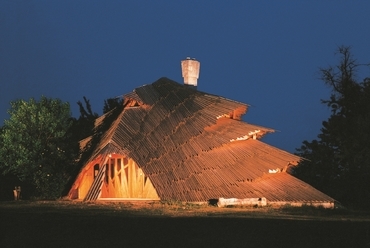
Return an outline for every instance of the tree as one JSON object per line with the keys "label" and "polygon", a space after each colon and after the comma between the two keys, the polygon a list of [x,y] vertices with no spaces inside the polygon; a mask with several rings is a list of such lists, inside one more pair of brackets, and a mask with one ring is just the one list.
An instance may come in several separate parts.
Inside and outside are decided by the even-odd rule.
{"label": "tree", "polygon": [[331,116],[324,122],[317,140],[303,142],[302,146],[297,151],[297,155],[301,156],[307,159],[301,162],[294,172],[296,176],[327,193],[344,204],[360,207],[366,207],[370,205],[370,86],[370,79],[366,78],[359,82],[357,80],[357,71],[360,66],[352,56],[350,47],[338,47],[338,52],[341,58],[338,66],[320,69],[322,79],[332,90],[332,94],[328,100],[322,100],[322,103],[327,105],[331,111]]}
{"label": "tree", "polygon": [[10,119],[6,120],[0,135],[0,139],[2,146],[0,149],[0,156],[2,160],[0,166],[3,174],[12,174],[17,176],[21,181],[34,187],[34,196],[45,198],[56,198],[60,196],[64,186],[68,179],[75,160],[78,153],[78,145],[71,136],[69,129],[72,123],[69,103],[64,103],[58,99],[51,99],[43,96],[38,102],[32,98],[28,101],[18,100],[10,103],[11,107],[9,111]]}
{"label": "tree", "polygon": [[71,129],[72,134],[73,132],[73,137],[78,141],[79,141],[83,139],[92,135],[94,129],[95,121],[98,117],[97,113],[92,111],[92,108],[89,100],[84,96],[83,98],[84,102],[84,104],[80,101],[77,102],[77,103],[79,107],[80,115],[78,119],[73,118],[73,123]]}
{"label": "tree", "polygon": [[[75,138],[79,141],[90,136],[94,135],[95,120],[99,117],[97,113],[92,111],[92,107],[89,100],[84,96],[83,98],[84,104],[80,101],[76,102],[79,105],[80,115],[78,119],[73,118],[73,124],[71,129]],[[113,110],[117,111],[122,110],[123,106],[123,100],[120,98],[109,98],[104,101],[103,114],[107,114],[109,112]]]}
{"label": "tree", "polygon": [[104,101],[104,103],[103,112],[104,114],[116,108],[121,109],[123,108],[123,102],[122,98],[110,98]]}

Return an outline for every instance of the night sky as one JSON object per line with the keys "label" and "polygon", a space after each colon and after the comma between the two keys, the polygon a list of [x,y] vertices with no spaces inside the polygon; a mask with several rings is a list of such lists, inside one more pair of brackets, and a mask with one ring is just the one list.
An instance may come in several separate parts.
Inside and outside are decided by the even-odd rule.
{"label": "night sky", "polygon": [[[315,139],[320,131],[322,121],[329,117],[331,111],[319,101],[330,97],[330,90],[319,78],[319,68],[337,64],[339,58],[334,55],[339,45],[351,46],[354,57],[361,63],[370,63],[369,33],[370,29],[370,1],[315,0],[311,1],[296,0],[286,1],[213,1],[208,0],[166,1],[112,1],[74,0],[0,0],[0,126],[8,117],[9,102],[18,99],[38,98],[43,95],[69,102],[73,116],[79,117],[77,102],[85,96],[89,99],[95,112],[101,115],[105,99],[123,95],[142,85],[151,83],[163,76],[182,83],[180,61],[188,56],[200,60],[201,66],[198,90],[222,96],[249,104],[250,108],[244,118],[247,122],[276,129],[276,133],[267,135],[262,141],[293,153],[301,145],[302,141]],[[360,71],[359,80],[370,72],[368,67]]]}

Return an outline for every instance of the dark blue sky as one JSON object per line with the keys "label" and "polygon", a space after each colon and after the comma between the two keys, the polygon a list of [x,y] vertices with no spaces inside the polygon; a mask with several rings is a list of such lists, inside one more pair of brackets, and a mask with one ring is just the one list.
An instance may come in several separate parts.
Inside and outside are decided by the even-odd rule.
{"label": "dark blue sky", "polygon": [[[339,45],[352,46],[352,52],[359,62],[370,63],[370,48],[369,43],[370,21],[369,17],[370,1],[343,1],[339,0],[315,1],[230,1],[191,0],[183,1],[149,1],[37,0],[0,0],[0,126],[8,116],[9,102],[18,99],[38,98],[43,95],[70,102],[73,115],[77,117],[79,113],[76,102],[85,96],[91,101],[94,112],[101,113],[105,99],[125,94],[142,85],[151,83],[164,76],[182,83],[180,61],[188,56],[196,58],[202,63],[197,89],[240,101],[251,105],[243,120],[252,123],[280,130],[263,138],[265,142],[291,152],[301,145],[302,141],[315,139],[320,130],[322,121],[329,117],[330,111],[319,101],[329,97],[331,91],[319,80],[318,68],[337,64],[338,58],[333,55]],[[362,75],[369,75],[370,68],[365,68]]]}

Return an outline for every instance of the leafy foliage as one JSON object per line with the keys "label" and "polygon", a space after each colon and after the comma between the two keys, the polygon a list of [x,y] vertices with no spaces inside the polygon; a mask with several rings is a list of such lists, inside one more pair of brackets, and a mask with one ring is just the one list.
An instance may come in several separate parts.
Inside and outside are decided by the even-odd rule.
{"label": "leafy foliage", "polygon": [[304,180],[325,192],[344,204],[364,207],[370,205],[370,161],[370,78],[365,78],[362,82],[357,82],[356,77],[356,73],[359,66],[360,66],[352,56],[349,47],[339,47],[338,51],[341,57],[339,66],[320,69],[323,81],[333,90],[329,100],[322,100],[331,110],[331,115],[328,120],[323,122],[323,126],[317,140],[303,142],[302,146],[297,151],[297,155],[301,156],[308,159],[301,162],[295,170],[296,176]]}
{"label": "leafy foliage", "polygon": [[69,104],[61,102],[59,99],[50,99],[42,96],[39,102],[32,98],[28,101],[18,100],[10,103],[11,107],[9,111],[10,119],[6,120],[0,136],[2,145],[0,148],[0,156],[3,162],[0,165],[3,174],[12,174],[17,176],[21,181],[31,184],[35,188],[34,196],[45,198],[55,198],[59,197],[67,180],[68,180],[70,171],[78,153],[78,144],[71,137],[69,130],[72,123]]}
{"label": "leafy foliage", "polygon": [[[13,178],[15,176],[25,185],[34,189],[33,196],[44,198],[55,198],[60,197],[63,192],[71,181],[80,168],[76,162],[79,155],[79,150],[78,141],[90,136],[96,136],[94,132],[100,133],[108,128],[113,119],[123,108],[123,100],[118,98],[105,100],[103,111],[107,116],[98,129],[94,127],[98,114],[93,111],[89,100],[85,96],[82,101],[77,102],[80,110],[80,115],[78,119],[71,117],[69,104],[61,102],[59,99],[50,99],[43,97],[38,101],[32,98],[28,101],[20,100],[11,102],[11,107],[9,111],[10,119],[5,121],[5,125],[0,128],[0,168],[1,178]],[[94,137],[90,143],[96,144],[99,139]],[[82,162],[84,157],[79,157]],[[95,146],[90,144],[89,147]]]}

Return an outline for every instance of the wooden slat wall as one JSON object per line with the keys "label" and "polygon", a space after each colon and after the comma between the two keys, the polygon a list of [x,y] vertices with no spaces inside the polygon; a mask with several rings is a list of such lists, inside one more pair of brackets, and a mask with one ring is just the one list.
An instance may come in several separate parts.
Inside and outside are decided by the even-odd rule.
{"label": "wooden slat wall", "polygon": [[[95,200],[98,199],[101,193],[101,189],[103,184],[104,176],[106,172],[106,167],[101,165],[98,173],[94,180],[92,185],[89,190],[84,200],[87,201]],[[105,158],[105,162],[107,159],[108,158]]]}

